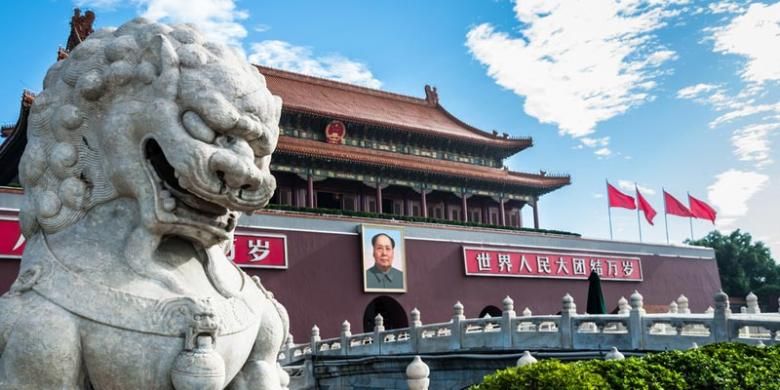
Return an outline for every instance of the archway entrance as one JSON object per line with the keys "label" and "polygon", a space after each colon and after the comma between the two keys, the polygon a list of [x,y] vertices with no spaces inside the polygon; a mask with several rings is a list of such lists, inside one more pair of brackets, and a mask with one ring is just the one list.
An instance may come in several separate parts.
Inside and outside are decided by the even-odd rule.
{"label": "archway entrance", "polygon": [[479,314],[479,318],[484,318],[486,314],[489,314],[492,318],[501,317],[502,315],[502,311],[498,308],[496,306],[490,305],[484,308]]}
{"label": "archway entrance", "polygon": [[364,312],[363,321],[363,332],[373,332],[375,324],[375,318],[378,314],[382,314],[385,329],[395,329],[408,327],[408,321],[406,313],[403,307],[394,299],[388,296],[379,296],[371,301],[367,306]]}

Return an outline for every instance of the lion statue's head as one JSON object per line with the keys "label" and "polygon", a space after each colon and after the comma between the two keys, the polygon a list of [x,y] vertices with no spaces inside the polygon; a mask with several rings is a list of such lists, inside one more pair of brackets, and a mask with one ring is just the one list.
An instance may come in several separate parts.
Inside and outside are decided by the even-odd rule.
{"label": "lion statue's head", "polygon": [[41,230],[48,233],[57,232],[76,222],[94,206],[120,198],[137,199],[141,225],[156,235],[175,234],[209,246],[224,242],[235,227],[239,212],[259,209],[267,203],[275,188],[275,181],[269,170],[270,156],[276,145],[282,100],[270,93],[261,74],[232,49],[224,45],[208,42],[189,25],[170,26],[136,19],[116,29],[95,32],[71,52],[69,57],[53,65],[45,77],[43,91],[35,99],[28,122],[28,142],[19,170],[26,198],[20,217],[27,238]]}

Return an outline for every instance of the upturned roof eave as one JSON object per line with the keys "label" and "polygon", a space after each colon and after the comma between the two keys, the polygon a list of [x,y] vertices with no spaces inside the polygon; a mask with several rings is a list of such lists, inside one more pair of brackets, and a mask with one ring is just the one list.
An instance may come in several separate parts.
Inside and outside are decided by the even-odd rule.
{"label": "upturned roof eave", "polygon": [[30,108],[34,99],[34,95],[28,91],[24,91],[21,99],[19,115],[13,131],[4,141],[0,146],[0,178],[0,186],[5,186],[11,183],[18,175],[18,166],[26,146],[27,140],[27,125]]}
{"label": "upturned roof eave", "polygon": [[[330,159],[351,163],[387,168],[387,167],[415,172],[462,178],[499,184],[532,188],[539,194],[548,193],[571,183],[570,176],[550,176],[529,173],[506,171],[497,168],[477,167],[484,172],[480,174],[473,174],[475,166],[451,161],[442,161],[419,156],[405,155],[375,150],[363,150],[357,147],[342,145],[335,146],[343,150],[337,152],[331,150],[334,146],[320,142],[300,139],[292,137],[282,136],[277,147],[276,154],[286,154],[294,156],[305,156],[313,158]],[[495,170],[494,174],[486,171],[490,169]],[[365,153],[375,154],[377,156],[370,156]],[[535,184],[534,181],[543,181]]]}
{"label": "upturned roof eave", "polygon": [[364,117],[352,115],[342,112],[331,112],[304,106],[296,106],[283,102],[283,109],[362,123],[376,125],[388,128],[398,128],[445,138],[453,138],[463,142],[480,144],[507,150],[512,150],[514,154],[533,145],[531,137],[521,138],[509,138],[497,137],[490,133],[469,125],[450,113],[438,103],[433,104],[425,99],[379,90],[328,79],[292,72],[260,65],[254,65],[261,74],[288,79],[331,88],[335,88],[359,94],[370,95],[417,105],[440,112],[457,127],[476,136],[470,137],[454,135],[428,128],[404,126],[389,122],[379,121]]}
{"label": "upturned roof eave", "polygon": [[356,123],[392,129],[398,129],[413,132],[417,134],[426,135],[444,139],[454,139],[460,142],[471,144],[482,145],[498,149],[503,151],[502,156],[507,157],[533,146],[533,142],[531,138],[516,139],[509,139],[510,143],[500,139],[486,138],[482,140],[475,138],[440,133],[429,129],[400,125],[398,124],[372,120],[373,119],[348,115],[343,113],[330,112],[319,110],[314,110],[307,107],[289,105],[283,106],[283,111],[300,113]]}

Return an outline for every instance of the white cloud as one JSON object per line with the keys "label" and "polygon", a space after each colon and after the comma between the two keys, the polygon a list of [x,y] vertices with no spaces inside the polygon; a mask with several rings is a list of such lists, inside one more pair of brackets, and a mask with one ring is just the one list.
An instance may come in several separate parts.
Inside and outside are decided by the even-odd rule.
{"label": "white cloud", "polygon": [[[728,13],[745,11],[740,15],[734,15],[722,26],[703,29],[711,35],[705,40],[713,43],[713,51],[725,55],[736,55],[743,58],[744,62],[738,71],[743,83],[735,94],[728,94],[724,87],[703,83],[681,89],[676,96],[711,106],[720,114],[708,124],[711,128],[732,125],[732,135],[730,139],[734,148],[733,152],[739,160],[752,163],[755,168],[761,169],[773,162],[771,155],[774,151],[770,143],[771,136],[780,128],[780,103],[775,92],[780,78],[780,2],[770,5],[755,3],[742,10],[738,10],[732,5],[721,3],[717,4],[717,9],[732,9]],[[716,9],[711,5],[711,11]]]}
{"label": "white cloud", "polygon": [[780,123],[773,123],[769,124],[756,124],[748,125],[737,130],[731,138],[732,143],[735,148],[734,152],[741,161],[750,161],[755,162],[757,167],[761,167],[771,163],[769,137],[772,132],[780,128]]}
{"label": "white cloud", "polygon": [[271,28],[271,26],[266,24],[257,24],[259,25],[254,25],[256,26],[252,29],[256,32],[258,32],[260,33],[269,31]]}
{"label": "white cloud", "polygon": [[579,139],[582,143],[584,145],[591,148],[599,146],[604,147],[606,147],[609,143],[610,137],[593,138],[591,137],[583,137]]}
{"label": "white cloud", "polygon": [[[772,104],[761,104],[759,105],[755,104],[751,101],[747,102],[738,102],[729,106],[729,107],[734,109],[725,113],[718,117],[708,125],[713,128],[728,122],[734,121],[734,120],[768,112],[776,112],[780,113],[780,103]],[[713,102],[713,103],[717,108],[718,104]],[[723,98],[727,100],[729,98]]]}
{"label": "white cloud", "polygon": [[618,186],[622,189],[629,191],[635,191],[635,188],[638,188],[643,195],[646,196],[651,195],[655,195],[656,191],[648,187],[636,184],[634,182],[627,180],[618,180]]}
{"label": "white cloud", "polygon": [[748,201],[768,184],[769,176],[755,172],[731,169],[717,175],[715,183],[708,187],[708,198],[718,210],[719,214],[717,222],[718,226],[728,227],[731,224],[739,217],[745,216],[748,211]]}
{"label": "white cloud", "polygon": [[720,1],[720,2],[708,4],[708,8],[709,12],[713,14],[738,13],[745,12],[741,5],[734,2],[726,1]]}
{"label": "white cloud", "polygon": [[780,23],[780,3],[769,5],[755,3],[750,5],[745,13],[736,17],[727,25],[713,30],[714,45],[714,51],[726,54],[735,54],[746,58],[747,63],[740,76],[749,82],[760,83],[772,80],[780,80]]}
{"label": "white cloud", "polygon": [[677,93],[677,98],[684,99],[694,99],[699,97],[703,94],[711,91],[717,88],[717,85],[702,83],[680,89]]}
{"label": "white cloud", "polygon": [[247,11],[237,9],[234,0],[132,0],[140,9],[141,16],[156,21],[161,21],[167,23],[194,23],[208,39],[226,43],[237,47],[241,46],[240,42],[247,34],[247,30],[239,21],[247,19],[249,15]]}
{"label": "white cloud", "polygon": [[74,3],[76,7],[81,8],[85,7],[89,8],[93,8],[107,10],[112,10],[122,3],[120,0],[75,0]]}
{"label": "white cloud", "polygon": [[594,153],[595,154],[600,157],[607,157],[611,155],[612,153],[612,151],[608,148],[604,147],[596,150]]}
{"label": "white cloud", "polygon": [[611,1],[551,1],[533,0],[517,2],[515,6],[516,17],[520,24],[519,36],[513,37],[509,33],[498,31],[492,24],[482,24],[471,29],[467,34],[466,45],[474,57],[487,67],[487,73],[500,85],[525,98],[524,111],[544,123],[551,123],[558,126],[560,133],[576,137],[582,137],[593,133],[598,123],[607,120],[651,99],[651,93],[661,72],[659,67],[675,57],[675,53],[656,44],[652,32],[663,26],[666,20],[677,13],[670,9],[669,2],[639,0],[623,2]]}
{"label": "white cloud", "polygon": [[318,77],[322,77],[373,88],[381,88],[381,82],[375,78],[372,73],[365,64],[351,60],[339,55],[330,55],[315,57],[309,48],[293,45],[287,42],[275,40],[268,40],[251,44],[250,62]]}

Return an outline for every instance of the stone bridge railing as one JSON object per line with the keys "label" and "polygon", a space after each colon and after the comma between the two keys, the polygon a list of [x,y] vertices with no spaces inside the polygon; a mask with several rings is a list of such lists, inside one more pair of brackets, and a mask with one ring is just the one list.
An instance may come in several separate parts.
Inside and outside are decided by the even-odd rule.
{"label": "stone bridge railing", "polygon": [[321,339],[317,325],[313,326],[310,343],[294,344],[290,335],[279,359],[282,365],[296,364],[308,356],[366,356],[452,352],[546,350],[607,350],[614,347],[622,351],[660,351],[670,349],[687,349],[697,345],[726,341],[735,341],[758,345],[779,343],[780,313],[760,313],[755,295],[751,293],[746,299],[747,305],[740,314],[731,314],[728,297],[723,291],[714,296],[714,310],[711,306],[705,313],[695,314],[688,309],[688,300],[683,295],[669,306],[669,313],[647,314],[643,308],[643,296],[635,291],[630,297],[630,304],[624,297],[619,300],[619,313],[602,315],[578,314],[572,297],[568,294],[562,298],[562,310],[560,315],[534,315],[526,308],[520,316],[516,315],[512,298],[504,298],[502,316],[471,319],[465,319],[463,305],[458,302],[453,307],[453,318],[446,323],[422,324],[420,312],[416,309],[411,311],[412,324],[409,328],[385,330],[382,316],[376,316],[374,332],[352,335],[349,322],[344,321],[339,338]]}

